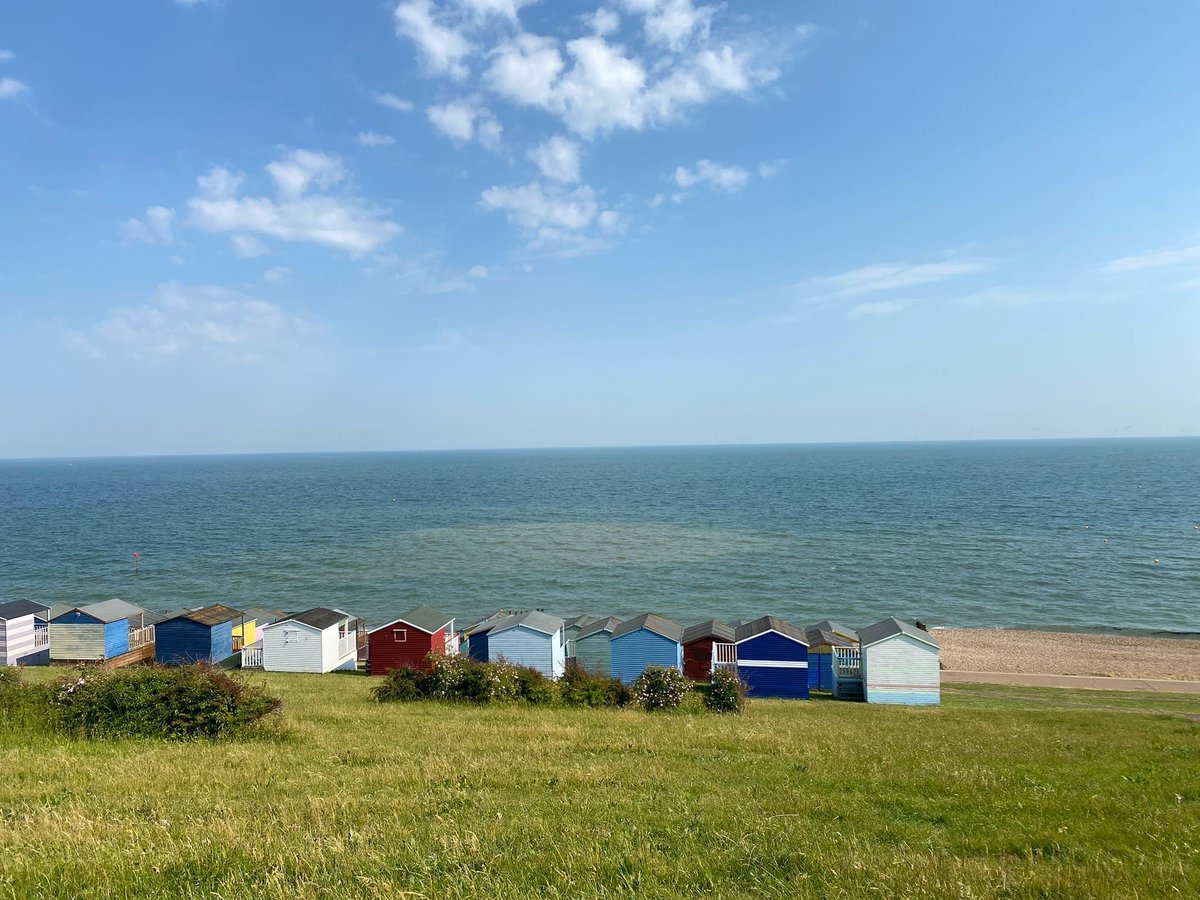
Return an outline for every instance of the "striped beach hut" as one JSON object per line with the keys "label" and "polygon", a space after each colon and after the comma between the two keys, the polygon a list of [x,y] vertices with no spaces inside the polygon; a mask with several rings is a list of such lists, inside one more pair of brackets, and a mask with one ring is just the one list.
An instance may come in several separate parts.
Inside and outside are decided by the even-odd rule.
{"label": "striped beach hut", "polygon": [[287,616],[262,628],[262,668],[267,671],[322,673],[338,670],[355,670],[357,666],[357,637],[358,619],[342,610],[317,607]]}
{"label": "striped beach hut", "polygon": [[731,644],[735,639],[735,629],[726,623],[715,620],[709,620],[685,628],[682,638],[683,648],[683,672],[689,679],[699,682],[708,682],[711,677],[714,648],[714,643]]}
{"label": "striped beach hut", "polygon": [[826,620],[812,625],[805,629],[809,648],[809,689],[818,690],[833,691],[834,687],[833,656],[837,648],[849,648],[858,646],[857,633],[853,630]]}
{"label": "striped beach hut", "polygon": [[534,609],[497,622],[489,631],[487,639],[489,660],[494,661],[502,659],[510,664],[532,668],[551,678],[558,678],[565,672],[564,619]]}
{"label": "striped beach hut", "polygon": [[749,696],[800,699],[808,699],[809,695],[807,636],[804,631],[776,617],[765,616],[736,628],[735,643],[738,676],[747,684]]}
{"label": "striped beach hut", "polygon": [[860,630],[861,664],[864,699],[869,703],[912,705],[937,705],[940,701],[940,646],[928,632],[895,618],[888,618]]}
{"label": "striped beach hut", "polygon": [[609,678],[612,674],[611,637],[614,629],[621,623],[616,617],[608,617],[596,621],[580,630],[574,642],[574,664],[587,672]]}
{"label": "striped beach hut", "polygon": [[683,626],[652,613],[647,613],[621,623],[613,630],[611,640],[612,676],[626,683],[634,682],[648,666],[674,668],[682,673],[683,666]]}
{"label": "striped beach hut", "polygon": [[49,663],[48,605],[23,599],[0,604],[0,666],[33,665],[45,665]]}
{"label": "striped beach hut", "polygon": [[[201,608],[176,613],[156,625],[155,661],[164,665],[182,665],[200,662],[216,665],[228,662],[243,646],[239,643],[235,646],[235,629],[240,630],[246,627],[245,615],[241,611],[219,604],[212,604]],[[254,621],[250,620],[248,627],[253,634]]]}
{"label": "striped beach hut", "polygon": [[419,606],[386,624],[371,630],[368,635],[368,650],[369,670],[372,675],[386,675],[390,670],[406,668],[432,669],[431,654],[452,654],[457,652],[458,643],[453,616],[428,606]]}
{"label": "striped beach hut", "polygon": [[62,605],[51,609],[49,623],[50,659],[55,662],[132,662],[144,655],[147,660],[153,658],[154,628],[154,617],[139,607],[118,598],[82,606]]}

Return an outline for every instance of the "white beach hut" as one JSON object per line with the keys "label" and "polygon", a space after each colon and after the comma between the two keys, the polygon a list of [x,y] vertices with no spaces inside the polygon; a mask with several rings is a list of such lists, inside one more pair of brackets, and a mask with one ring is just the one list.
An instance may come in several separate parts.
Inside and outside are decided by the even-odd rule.
{"label": "white beach hut", "polygon": [[261,628],[261,667],[267,671],[322,673],[338,670],[353,670],[357,668],[357,619],[344,611],[318,607],[284,617]]}
{"label": "white beach hut", "polygon": [[911,705],[937,705],[940,701],[940,647],[928,632],[894,618],[889,618],[860,630],[861,673],[864,698],[868,703]]}

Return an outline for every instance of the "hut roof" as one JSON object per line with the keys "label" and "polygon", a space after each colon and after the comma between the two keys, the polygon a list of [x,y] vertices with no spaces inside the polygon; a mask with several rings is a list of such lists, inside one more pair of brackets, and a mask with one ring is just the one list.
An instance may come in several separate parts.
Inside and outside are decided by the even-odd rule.
{"label": "hut roof", "polygon": [[261,625],[268,624],[278,619],[286,617],[286,611],[278,609],[260,608],[253,608],[245,611],[244,615],[246,620],[252,620]]}
{"label": "hut roof", "polygon": [[564,619],[536,610],[532,610],[517,615],[511,616],[499,622],[491,628],[490,634],[494,635],[520,626],[552,636],[564,627]]}
{"label": "hut roof", "polygon": [[708,620],[685,628],[682,637],[682,643],[688,644],[698,640],[711,638],[725,642],[732,642],[736,636],[734,628],[723,622],[716,620]]}
{"label": "hut roof", "polygon": [[621,623],[613,630],[612,637],[615,639],[621,636],[643,628],[675,642],[681,642],[683,635],[683,627],[672,621],[652,613],[647,613]]}
{"label": "hut roof", "polygon": [[804,631],[778,618],[767,615],[738,627],[735,632],[735,641],[739,643],[770,631],[775,631],[783,636],[804,644],[808,645],[807,635]]}
{"label": "hut roof", "polygon": [[827,645],[833,647],[850,647],[857,646],[857,642],[839,633],[814,626],[806,629],[806,640],[810,647]]}
{"label": "hut roof", "polygon": [[504,610],[500,610],[488,617],[478,621],[473,625],[465,629],[464,633],[469,637],[474,634],[481,634],[489,631],[500,622],[512,617],[514,614]]}
{"label": "hut roof", "polygon": [[937,648],[941,647],[928,632],[895,618],[891,617],[859,630],[858,634],[863,649],[891,637],[903,634]]}
{"label": "hut roof", "polygon": [[51,612],[51,617],[55,619],[71,612],[77,611],[104,624],[109,624],[123,619],[136,618],[140,620],[146,614],[144,609],[116,598],[82,606],[63,605],[55,607]]}
{"label": "hut roof", "polygon": [[163,621],[178,619],[186,619],[202,625],[213,626],[238,619],[242,619],[244,614],[239,611],[220,604],[212,604],[198,609],[188,610],[172,615]]}
{"label": "hut roof", "polygon": [[589,625],[583,628],[577,636],[576,641],[580,640],[602,632],[612,632],[620,624],[620,620],[615,617],[610,616],[596,621]]}
{"label": "hut roof", "polygon": [[348,613],[338,610],[320,607],[316,607],[302,612],[289,614],[274,624],[286,621],[294,621],[321,630],[353,618]]}
{"label": "hut roof", "polygon": [[22,599],[0,604],[0,620],[14,619],[32,614],[41,617],[45,617],[50,609],[48,605],[26,599]]}
{"label": "hut roof", "polygon": [[418,606],[385,625],[372,629],[372,633],[393,626],[398,622],[402,622],[428,634],[434,634],[443,629],[454,621],[454,616],[428,606]]}
{"label": "hut roof", "polygon": [[581,629],[586,628],[599,621],[597,617],[586,614],[575,616],[564,619],[564,627],[568,628],[573,627],[577,627]]}
{"label": "hut roof", "polygon": [[858,634],[856,630],[837,623],[830,620],[824,620],[807,627],[807,631],[817,631],[828,632],[842,637],[852,641],[858,641]]}

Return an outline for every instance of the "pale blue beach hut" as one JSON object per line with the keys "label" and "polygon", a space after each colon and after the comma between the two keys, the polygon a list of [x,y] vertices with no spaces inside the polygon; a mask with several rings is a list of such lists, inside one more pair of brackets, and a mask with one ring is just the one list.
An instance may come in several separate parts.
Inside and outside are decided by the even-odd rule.
{"label": "pale blue beach hut", "polygon": [[541,611],[533,610],[509,617],[494,624],[487,632],[488,655],[489,661],[503,660],[514,665],[532,668],[551,678],[558,678],[565,672],[564,619]]}
{"label": "pale blue beach hut", "polygon": [[648,666],[655,666],[683,671],[683,626],[650,612],[621,623],[613,630],[611,639],[612,675],[627,684],[637,679]]}
{"label": "pale blue beach hut", "polygon": [[868,703],[911,705],[936,705],[940,703],[940,646],[928,632],[895,618],[889,618],[859,630],[862,679],[864,698]]}

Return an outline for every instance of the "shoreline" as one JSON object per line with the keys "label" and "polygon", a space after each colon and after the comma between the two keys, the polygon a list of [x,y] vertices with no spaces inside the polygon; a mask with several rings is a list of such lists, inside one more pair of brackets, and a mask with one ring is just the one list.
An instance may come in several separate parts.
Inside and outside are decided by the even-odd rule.
{"label": "shoreline", "polygon": [[1200,681],[1200,640],[1164,636],[1158,637],[999,628],[937,628],[931,632],[941,646],[941,661],[946,672],[1003,673],[1022,675],[1044,675]]}

